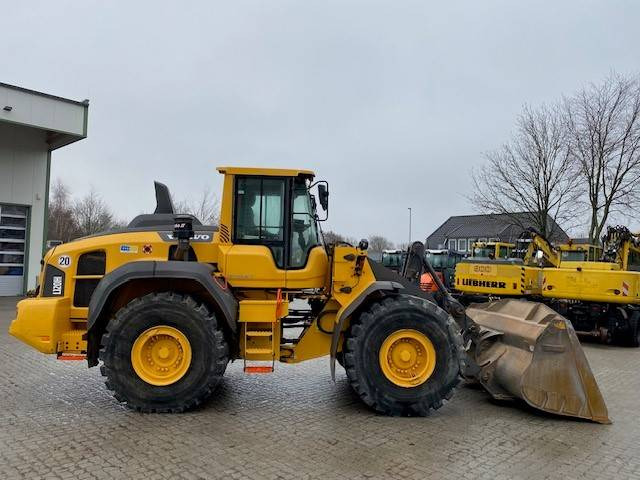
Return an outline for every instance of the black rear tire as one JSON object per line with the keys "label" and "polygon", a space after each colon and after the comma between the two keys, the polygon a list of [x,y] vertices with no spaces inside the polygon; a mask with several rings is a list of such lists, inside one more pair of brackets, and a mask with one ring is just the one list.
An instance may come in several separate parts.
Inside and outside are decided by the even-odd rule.
{"label": "black rear tire", "polygon": [[[353,320],[346,335],[344,358],[345,369],[351,385],[365,404],[382,414],[394,416],[426,416],[431,409],[439,409],[447,399],[451,398],[460,380],[461,359],[463,354],[462,339],[453,319],[435,304],[415,297],[405,296],[396,296],[384,299],[371,305]],[[384,342],[392,333],[404,329],[416,330],[426,336],[432,343],[436,353],[436,363],[434,371],[423,384],[411,387],[399,386],[388,379],[383,372],[379,358],[380,349]]]}
{"label": "black rear tire", "polygon": [[[225,371],[228,361],[228,346],[214,315],[210,313],[206,306],[197,302],[191,296],[168,292],[151,294],[135,299],[119,310],[109,322],[101,341],[100,358],[103,362],[101,369],[107,388],[113,391],[116,399],[131,408],[143,412],[180,412],[196,407],[212,394]],[[141,334],[151,328],[162,325],[177,329],[187,338],[191,348],[191,361],[187,371],[180,379],[169,385],[159,386],[148,383],[137,374],[132,364],[131,354],[134,343]]]}

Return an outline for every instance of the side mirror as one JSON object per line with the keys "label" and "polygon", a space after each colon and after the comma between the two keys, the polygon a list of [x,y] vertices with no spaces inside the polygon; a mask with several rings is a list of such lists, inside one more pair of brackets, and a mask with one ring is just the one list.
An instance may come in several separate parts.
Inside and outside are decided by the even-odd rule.
{"label": "side mirror", "polygon": [[327,185],[323,183],[319,183],[321,184],[318,184],[318,189],[319,201],[321,206],[326,213],[328,210],[329,193]]}

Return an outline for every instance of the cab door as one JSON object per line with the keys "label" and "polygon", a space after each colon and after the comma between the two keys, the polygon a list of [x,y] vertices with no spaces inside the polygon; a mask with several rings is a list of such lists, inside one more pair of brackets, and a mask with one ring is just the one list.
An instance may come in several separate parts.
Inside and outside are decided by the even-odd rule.
{"label": "cab door", "polygon": [[311,198],[308,185],[304,177],[292,178],[290,198],[291,210],[289,228],[289,241],[285,253],[287,258],[286,289],[308,289],[324,287],[328,283],[329,265],[327,253],[320,240],[314,203]]}
{"label": "cab door", "polygon": [[239,176],[235,177],[233,220],[233,240],[225,255],[225,272],[228,282],[234,287],[257,288],[285,288],[285,266],[286,255],[285,240],[288,234],[287,210],[288,197],[287,178],[264,176],[260,177],[248,176]]}

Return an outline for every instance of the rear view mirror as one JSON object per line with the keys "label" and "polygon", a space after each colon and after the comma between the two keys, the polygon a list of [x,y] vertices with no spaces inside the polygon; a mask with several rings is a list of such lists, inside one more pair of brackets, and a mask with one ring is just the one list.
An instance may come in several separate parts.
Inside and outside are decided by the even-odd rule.
{"label": "rear view mirror", "polygon": [[327,185],[323,183],[319,183],[321,184],[318,184],[318,189],[319,201],[322,208],[326,213],[328,211],[328,207],[329,193]]}

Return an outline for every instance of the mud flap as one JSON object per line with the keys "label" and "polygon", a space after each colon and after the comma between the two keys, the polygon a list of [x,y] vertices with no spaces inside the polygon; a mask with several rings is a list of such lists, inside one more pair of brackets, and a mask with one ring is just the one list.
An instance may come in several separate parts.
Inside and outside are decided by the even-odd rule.
{"label": "mud flap", "polygon": [[472,305],[465,310],[467,315],[475,324],[470,331],[471,347],[468,353],[476,364],[474,376],[495,399],[519,398],[535,408],[554,414],[582,418],[605,424],[611,423],[604,400],[571,323],[565,318],[544,304],[520,300],[506,300]]}

